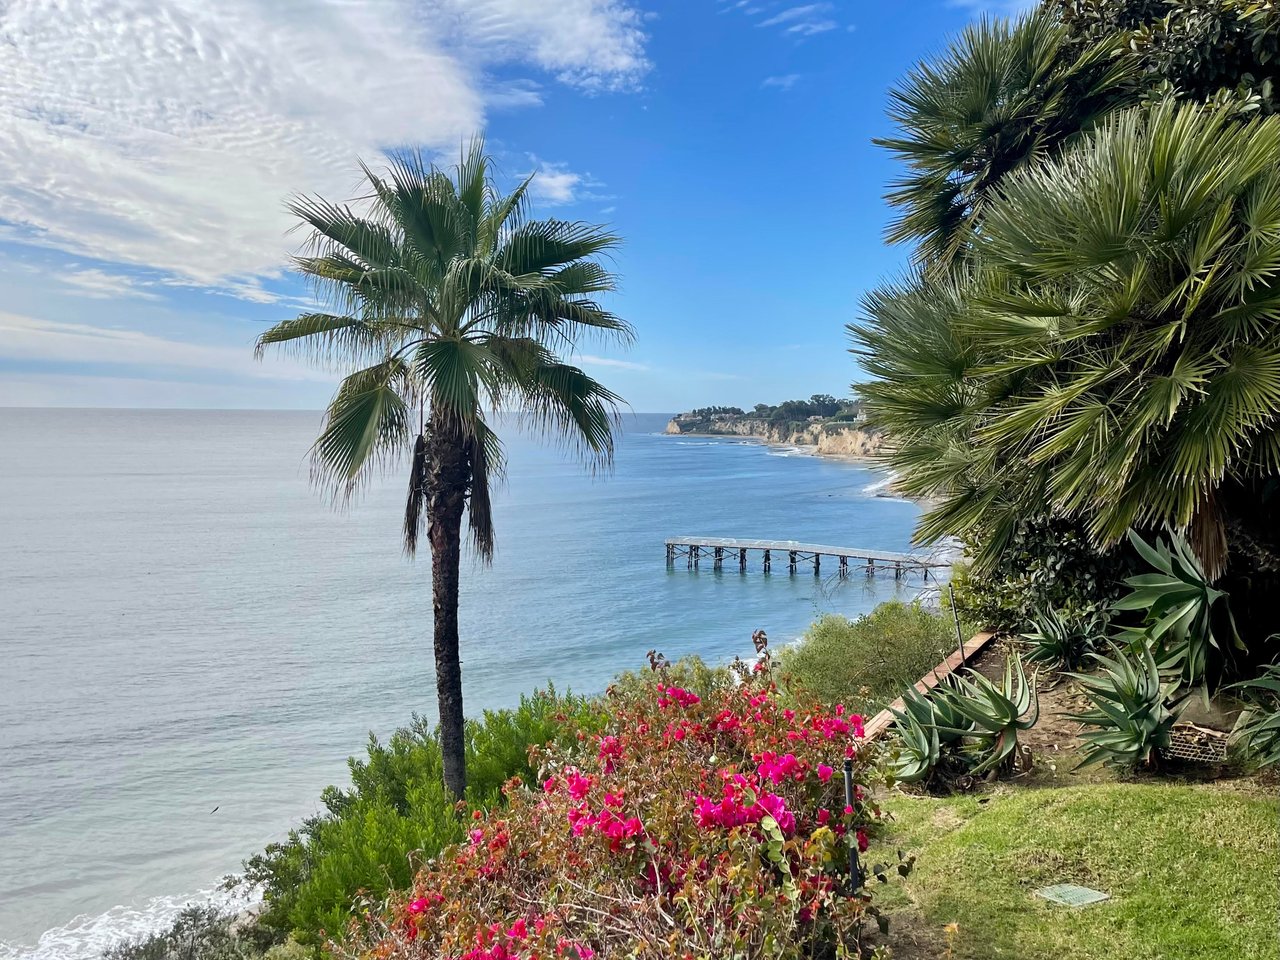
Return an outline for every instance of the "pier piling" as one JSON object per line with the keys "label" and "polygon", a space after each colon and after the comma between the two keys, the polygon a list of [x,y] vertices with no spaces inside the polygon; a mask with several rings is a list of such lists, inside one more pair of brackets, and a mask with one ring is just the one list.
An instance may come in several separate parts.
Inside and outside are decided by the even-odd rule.
{"label": "pier piling", "polygon": [[814,576],[821,576],[823,556],[834,557],[838,562],[838,575],[842,578],[849,576],[850,560],[862,565],[868,578],[891,568],[897,580],[914,573],[920,573],[927,581],[932,570],[948,564],[924,556],[869,549],[808,544],[790,541],[748,540],[720,538],[670,538],[665,543],[667,565],[673,565],[678,557],[685,556],[689,570],[698,569],[703,551],[710,553],[715,571],[722,571],[726,553],[736,552],[739,571],[746,574],[750,552],[758,550],[761,555],[763,573],[771,573],[773,551],[786,551],[789,573],[796,574],[801,563],[812,560]]}

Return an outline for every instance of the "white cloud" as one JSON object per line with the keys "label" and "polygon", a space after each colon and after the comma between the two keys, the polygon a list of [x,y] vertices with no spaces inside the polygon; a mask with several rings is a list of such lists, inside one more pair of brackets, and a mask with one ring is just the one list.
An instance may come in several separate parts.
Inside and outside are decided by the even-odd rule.
{"label": "white cloud", "polygon": [[154,292],[133,278],[122,274],[111,273],[95,268],[73,269],[56,274],[57,279],[74,295],[95,299],[114,299],[127,298],[156,300],[160,298]]}
{"label": "white cloud", "polygon": [[567,169],[564,164],[544,163],[539,168],[530,186],[531,193],[537,198],[550,203],[557,204],[571,203],[576,199],[577,189],[583,182],[583,176]]}
{"label": "white cloud", "polygon": [[143,366],[196,369],[238,376],[276,380],[337,381],[335,376],[289,359],[276,357],[255,361],[250,343],[241,347],[203,344],[173,340],[133,330],[43,320],[9,313],[0,313],[0,358],[65,363]]}
{"label": "white cloud", "polygon": [[775,88],[784,91],[791,90],[801,78],[799,74],[789,74],[785,75],[771,76],[765,78],[761,84],[762,88]]}
{"label": "white cloud", "polygon": [[593,355],[581,355],[576,358],[579,363],[589,366],[598,366],[637,371],[647,371],[651,369],[649,365],[642,363]]}
{"label": "white cloud", "polygon": [[590,175],[570,170],[565,163],[543,161],[531,154],[531,159],[535,166],[533,171],[534,177],[529,189],[535,199],[546,204],[559,205],[583,200],[605,201],[614,198],[610,195],[599,192],[603,184]]}
{"label": "white cloud", "polygon": [[528,66],[589,91],[633,87],[647,68],[640,18],[628,0],[385,0],[374,3],[286,0],[11,0],[0,5],[0,156],[0,216],[8,235],[103,262],[145,266],[185,283],[218,287],[253,299],[272,299],[259,278],[276,276],[294,244],[281,200],[295,191],[349,197],[356,187],[354,160],[404,143],[451,150],[482,125],[488,105],[538,102],[538,87],[517,79],[496,87],[487,79],[490,68]]}
{"label": "white cloud", "polygon": [[785,33],[803,36],[810,36],[836,29],[838,24],[830,15],[833,4],[824,2],[788,7],[760,21],[757,25],[762,28],[771,27],[780,27]]}

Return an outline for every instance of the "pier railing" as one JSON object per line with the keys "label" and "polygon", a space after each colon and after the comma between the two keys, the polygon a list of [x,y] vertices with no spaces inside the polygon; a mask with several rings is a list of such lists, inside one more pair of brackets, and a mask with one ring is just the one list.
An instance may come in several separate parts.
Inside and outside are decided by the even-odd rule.
{"label": "pier railing", "polygon": [[928,579],[930,570],[949,565],[925,556],[859,548],[802,543],[793,541],[704,538],[673,538],[666,540],[666,559],[669,567],[684,557],[690,569],[698,568],[703,560],[709,561],[716,570],[722,569],[726,561],[737,564],[741,572],[747,572],[749,556],[759,554],[763,573],[771,572],[774,561],[785,562],[789,573],[795,574],[802,565],[808,567],[811,563],[814,575],[821,575],[823,557],[833,560],[840,576],[848,576],[851,570],[861,570],[870,575],[880,572],[893,572],[896,578],[901,578],[905,573],[920,572]]}

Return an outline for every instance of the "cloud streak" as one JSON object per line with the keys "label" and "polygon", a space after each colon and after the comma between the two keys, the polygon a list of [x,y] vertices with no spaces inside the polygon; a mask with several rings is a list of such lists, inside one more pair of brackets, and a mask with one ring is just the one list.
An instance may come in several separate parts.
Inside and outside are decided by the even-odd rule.
{"label": "cloud streak", "polygon": [[[635,87],[647,69],[641,19],[628,0],[386,0],[373,4],[267,0],[64,0],[11,0],[0,8],[0,123],[0,219],[11,237],[104,262],[146,267],[185,282],[270,300],[259,280],[277,276],[293,244],[281,200],[296,191],[342,198],[353,194],[355,157],[375,160],[381,149],[409,144],[455,152],[460,141],[482,127],[489,105],[537,102],[537,87],[520,80],[491,84],[490,70],[531,70],[591,92]],[[82,295],[104,294],[110,282],[105,275],[80,278]]]}
{"label": "cloud streak", "polygon": [[285,358],[270,358],[255,362],[250,344],[243,347],[211,345],[172,340],[138,331],[83,324],[42,320],[0,311],[0,358],[79,365],[140,366],[212,371],[220,374],[257,379],[335,382],[337,376]]}

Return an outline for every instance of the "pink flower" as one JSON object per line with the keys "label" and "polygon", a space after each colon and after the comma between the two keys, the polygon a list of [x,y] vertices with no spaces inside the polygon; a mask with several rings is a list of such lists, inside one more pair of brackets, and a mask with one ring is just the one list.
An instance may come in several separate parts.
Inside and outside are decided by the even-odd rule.
{"label": "pink flower", "polygon": [[867,852],[869,845],[869,840],[865,830],[859,828],[856,833],[859,852]]}
{"label": "pink flower", "polygon": [[623,754],[622,744],[616,736],[608,735],[601,738],[598,757],[602,764],[603,773],[612,774],[616,767],[616,762],[622,758]]}
{"label": "pink flower", "polygon": [[566,781],[570,795],[575,800],[582,800],[590,790],[593,784],[592,777],[582,775],[575,769],[570,769],[566,775]]}
{"label": "pink flower", "polygon": [[844,815],[849,816],[853,815],[854,811],[853,807],[850,805],[846,805],[843,811]]}
{"label": "pink flower", "polygon": [[830,811],[824,808],[819,810],[817,817],[819,825],[826,825],[830,819]]}
{"label": "pink flower", "polygon": [[410,914],[419,914],[425,911],[429,905],[428,899],[424,897],[419,897],[410,902],[407,909]]}
{"label": "pink flower", "polygon": [[826,764],[820,764],[817,768],[817,774],[820,780],[824,783],[829,782],[834,772],[833,768]]}

